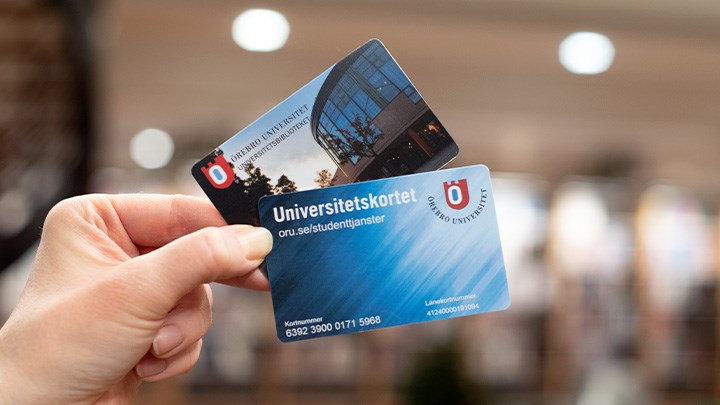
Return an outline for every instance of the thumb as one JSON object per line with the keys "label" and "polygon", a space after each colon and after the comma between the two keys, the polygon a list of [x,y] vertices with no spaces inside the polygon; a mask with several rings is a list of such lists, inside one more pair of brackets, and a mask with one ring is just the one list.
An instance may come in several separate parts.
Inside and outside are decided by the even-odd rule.
{"label": "thumb", "polygon": [[233,225],[221,227],[208,227],[181,237],[149,253],[134,258],[127,262],[129,275],[135,282],[134,288],[139,296],[156,307],[150,309],[166,312],[173,308],[180,299],[200,284],[243,276],[257,269],[272,248],[273,243],[271,233],[265,228],[246,225]]}

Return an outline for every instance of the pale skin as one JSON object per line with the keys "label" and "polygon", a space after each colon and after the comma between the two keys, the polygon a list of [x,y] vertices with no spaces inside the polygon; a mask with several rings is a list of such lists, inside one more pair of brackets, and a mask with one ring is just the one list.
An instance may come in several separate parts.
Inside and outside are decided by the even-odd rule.
{"label": "pale skin", "polygon": [[212,293],[207,283],[217,281],[234,286],[259,290],[269,290],[268,281],[257,268],[272,247],[272,237],[266,229],[244,225],[227,225],[212,205],[207,200],[183,196],[139,195],[89,195],[63,201],[52,210],[46,219],[34,268],[17,306],[0,332],[0,404],[37,403],[132,403],[141,382],[162,380],[188,372],[198,360],[203,336],[211,324]]}

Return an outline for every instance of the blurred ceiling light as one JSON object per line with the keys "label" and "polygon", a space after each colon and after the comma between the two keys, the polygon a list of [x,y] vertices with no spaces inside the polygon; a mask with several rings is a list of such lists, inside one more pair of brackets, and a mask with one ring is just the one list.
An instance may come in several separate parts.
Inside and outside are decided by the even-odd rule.
{"label": "blurred ceiling light", "polygon": [[289,24],[284,15],[276,11],[267,9],[249,9],[237,16],[233,22],[232,27],[232,35],[233,39],[239,46],[248,51],[259,52],[269,52],[278,50],[284,46],[288,38],[290,30]]}
{"label": "blurred ceiling light", "polygon": [[602,34],[591,32],[576,32],[565,38],[560,45],[559,50],[559,58],[560,62],[566,69],[572,73],[582,75],[591,75],[603,73],[609,69],[613,62],[615,54],[615,49],[609,38]]}
{"label": "blurred ceiling light", "polygon": [[140,166],[146,169],[156,169],[164,167],[169,163],[173,156],[175,147],[172,139],[168,133],[159,129],[149,128],[141,131],[134,136],[130,143],[130,155],[133,161]]}

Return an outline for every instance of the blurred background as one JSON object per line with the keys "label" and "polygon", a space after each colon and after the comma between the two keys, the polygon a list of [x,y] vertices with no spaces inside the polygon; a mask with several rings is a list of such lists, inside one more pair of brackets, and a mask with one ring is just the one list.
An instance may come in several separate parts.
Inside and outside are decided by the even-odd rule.
{"label": "blurred background", "polygon": [[[715,0],[485,0],[303,1],[161,0],[0,0],[0,322],[5,320],[17,300],[31,267],[40,226],[49,207],[66,196],[90,192],[152,192],[203,195],[189,173],[191,164],[368,39],[381,38],[461,148],[452,166],[486,163],[493,172],[495,195],[512,299],[512,307],[504,312],[282,345],[275,336],[270,295],[215,286],[215,317],[198,366],[184,378],[143,386],[139,403],[378,404],[535,404],[720,403],[720,333],[718,282],[720,264],[720,8]],[[258,7],[279,13],[245,13]]]}

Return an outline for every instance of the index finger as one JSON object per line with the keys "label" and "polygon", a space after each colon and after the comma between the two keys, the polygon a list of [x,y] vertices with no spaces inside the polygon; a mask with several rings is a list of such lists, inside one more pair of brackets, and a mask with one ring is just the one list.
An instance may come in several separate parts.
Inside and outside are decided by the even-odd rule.
{"label": "index finger", "polygon": [[180,237],[206,227],[215,227],[227,225],[221,215],[209,201],[196,197],[177,195],[139,194],[112,195],[111,203],[126,233],[135,245],[154,248],[162,246]]}

